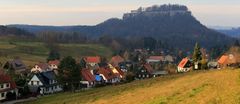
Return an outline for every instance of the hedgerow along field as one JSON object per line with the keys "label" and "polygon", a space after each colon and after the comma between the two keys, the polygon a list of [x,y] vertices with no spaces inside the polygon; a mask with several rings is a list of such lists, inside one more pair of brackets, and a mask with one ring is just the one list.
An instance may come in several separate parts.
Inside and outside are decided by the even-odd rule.
{"label": "hedgerow along field", "polygon": [[190,72],[190,73],[172,75],[161,77],[143,80],[138,80],[130,83],[119,85],[115,85],[98,88],[91,89],[74,93],[67,92],[50,95],[42,97],[34,101],[28,102],[24,102],[24,104],[240,104],[240,70],[238,69],[233,70],[229,69],[225,69],[223,70],[201,71]]}
{"label": "hedgerow along field", "polygon": [[[39,62],[46,62],[46,58],[48,57],[49,50],[43,42],[31,41],[24,41],[8,38],[2,38],[1,36],[0,41],[0,61],[3,65],[6,61],[13,59],[15,57],[20,57],[24,62],[26,64],[29,66],[31,66]],[[59,52],[61,56],[61,57],[68,56],[73,56],[74,58],[79,59],[84,56],[95,56],[97,55],[102,56],[108,58],[110,58],[112,54],[112,50],[102,45],[96,44],[59,44]]]}

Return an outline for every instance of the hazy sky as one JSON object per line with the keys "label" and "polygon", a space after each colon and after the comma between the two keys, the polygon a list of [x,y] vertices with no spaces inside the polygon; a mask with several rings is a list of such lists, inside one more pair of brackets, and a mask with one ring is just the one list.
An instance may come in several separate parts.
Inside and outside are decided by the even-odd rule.
{"label": "hazy sky", "polygon": [[157,4],[157,5],[166,4],[182,4],[188,6],[191,11],[192,11],[193,15],[205,25],[216,26],[216,25],[221,26],[240,26],[240,0],[180,0],[0,0],[0,24],[4,25],[7,24],[27,24],[50,25],[94,25],[112,17],[122,18],[123,13],[128,12],[133,9],[136,9],[141,6],[144,7],[151,6]]}

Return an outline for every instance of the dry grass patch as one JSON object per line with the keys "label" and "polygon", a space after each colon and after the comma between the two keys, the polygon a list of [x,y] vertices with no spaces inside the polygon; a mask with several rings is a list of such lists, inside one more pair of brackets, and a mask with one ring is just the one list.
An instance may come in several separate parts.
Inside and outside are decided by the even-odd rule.
{"label": "dry grass patch", "polygon": [[55,95],[44,97],[33,102],[29,102],[29,104],[90,104],[238,104],[240,100],[240,70],[216,70],[212,71],[208,71],[190,72],[190,73],[174,75],[151,79],[136,81],[127,84],[114,86],[109,86],[101,88],[96,88],[89,90],[77,93],[62,93]]}

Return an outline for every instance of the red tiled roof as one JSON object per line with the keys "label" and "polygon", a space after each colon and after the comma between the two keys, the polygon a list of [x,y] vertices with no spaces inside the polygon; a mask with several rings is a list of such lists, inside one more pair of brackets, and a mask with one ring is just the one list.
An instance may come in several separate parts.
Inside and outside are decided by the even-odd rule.
{"label": "red tiled roof", "polygon": [[60,61],[58,60],[52,60],[54,61],[49,61],[48,64],[49,64],[52,65],[50,64],[59,65]]}
{"label": "red tiled roof", "polygon": [[151,65],[149,64],[144,64],[144,66],[148,73],[152,73],[153,71],[153,69]]}
{"label": "red tiled roof", "polygon": [[90,57],[86,57],[85,60],[87,63],[100,63],[100,57],[98,56],[88,56]]}
{"label": "red tiled roof", "polygon": [[221,56],[221,57],[218,61],[219,64],[223,64],[227,62],[228,56],[226,55],[225,55]]}
{"label": "red tiled roof", "polygon": [[103,74],[103,75],[107,80],[112,79],[117,76],[115,75],[117,74],[114,74],[110,68],[99,68],[97,73],[99,74]]}
{"label": "red tiled roof", "polygon": [[45,70],[49,68],[48,64],[46,63],[42,63],[40,62],[39,64],[35,64],[43,70]]}
{"label": "red tiled roof", "polygon": [[94,76],[90,71],[90,69],[82,69],[81,72],[81,76],[82,74],[83,79],[89,82],[91,82],[95,81],[95,77]]}
{"label": "red tiled roof", "polygon": [[0,71],[0,83],[10,83],[10,88],[8,89],[0,90],[0,92],[3,92],[14,89],[17,87],[15,82],[12,80],[10,76],[6,74],[1,70]]}
{"label": "red tiled roof", "polygon": [[221,56],[221,57],[218,61],[219,64],[231,64],[236,63],[239,61],[237,59],[238,55],[230,54],[226,55]]}
{"label": "red tiled roof", "polygon": [[187,63],[189,61],[188,58],[183,58],[179,64],[178,63],[178,67],[184,68],[184,67]]}
{"label": "red tiled roof", "polygon": [[162,56],[151,56],[147,59],[158,60],[163,61],[164,59],[164,57]]}
{"label": "red tiled roof", "polygon": [[124,72],[119,68],[117,67],[116,69],[121,76],[124,76]]}
{"label": "red tiled roof", "polygon": [[119,63],[124,61],[124,60],[121,56],[117,55],[117,56],[112,57],[109,63],[115,67],[118,66]]}

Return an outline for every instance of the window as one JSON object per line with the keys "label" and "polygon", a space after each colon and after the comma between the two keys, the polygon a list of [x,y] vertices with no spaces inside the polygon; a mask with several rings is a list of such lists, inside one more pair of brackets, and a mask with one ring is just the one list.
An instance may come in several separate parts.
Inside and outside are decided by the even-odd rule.
{"label": "window", "polygon": [[5,95],[5,93],[1,93],[1,97],[4,97]]}
{"label": "window", "polygon": [[146,75],[147,79],[149,76],[150,75]]}
{"label": "window", "polygon": [[1,88],[5,87],[3,86],[5,85],[1,84]]}
{"label": "window", "polygon": [[39,81],[37,81],[37,85],[39,85]]}
{"label": "window", "polygon": [[57,89],[57,86],[55,86],[55,89]]}
{"label": "window", "polygon": [[34,83],[35,82],[31,81],[31,85],[34,85]]}
{"label": "window", "polygon": [[8,88],[9,87],[9,83],[7,83],[6,87]]}
{"label": "window", "polygon": [[145,76],[146,75],[143,75],[143,79]]}

